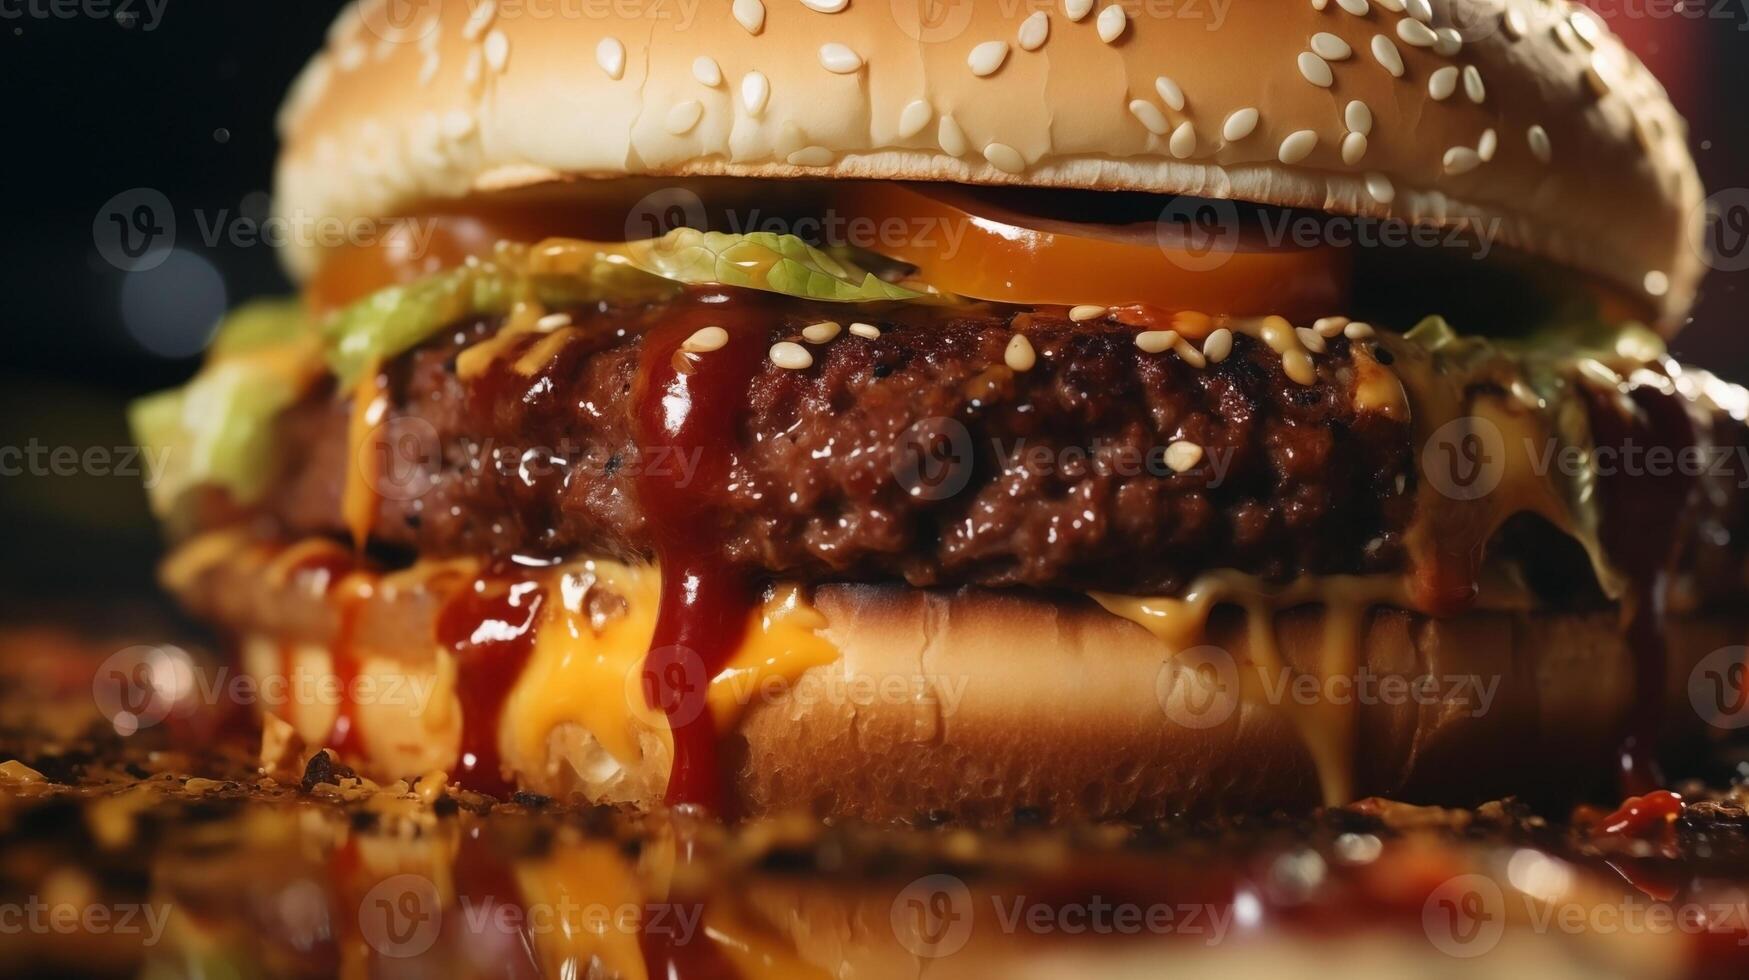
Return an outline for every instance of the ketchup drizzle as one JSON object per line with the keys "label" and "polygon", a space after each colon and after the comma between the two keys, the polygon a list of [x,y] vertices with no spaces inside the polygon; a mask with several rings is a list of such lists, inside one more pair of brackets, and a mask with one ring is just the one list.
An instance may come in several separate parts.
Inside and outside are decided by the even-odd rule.
{"label": "ketchup drizzle", "polygon": [[[1668,668],[1668,644],[1665,630],[1669,580],[1678,556],[1679,541],[1696,480],[1676,464],[1653,472],[1643,456],[1632,472],[1624,465],[1599,479],[1600,535],[1606,552],[1628,578],[1628,591],[1622,602],[1622,623],[1626,641],[1635,663],[1635,702],[1618,753],[1619,778],[1624,795],[1644,795],[1659,789],[1664,781],[1654,752],[1661,723]],[[1678,395],[1651,384],[1631,382],[1626,394],[1629,405],[1622,405],[1617,394],[1581,386],[1587,397],[1594,445],[1614,447],[1623,453],[1632,446],[1666,449],[1676,461],[1695,446],[1696,431],[1684,405]]]}
{"label": "ketchup drizzle", "polygon": [[[710,681],[736,653],[757,594],[749,574],[732,566],[719,548],[729,499],[728,484],[751,381],[766,354],[768,316],[752,298],[715,291],[696,290],[643,339],[634,407],[635,429],[643,463],[638,476],[639,499],[649,519],[661,574],[660,603],[651,646],[643,667],[643,689],[649,705],[667,714],[673,738],[673,765],[665,800],[671,805],[696,804],[726,818],[715,725],[706,700]],[[698,329],[715,325],[727,330],[730,341],[721,349],[697,354],[683,353],[680,346]]]}
{"label": "ketchup drizzle", "polygon": [[545,594],[539,582],[494,582],[482,577],[456,595],[440,611],[436,627],[438,643],[452,651],[457,661],[457,691],[463,722],[459,756],[454,777],[468,790],[506,797],[516,789],[504,776],[498,740],[502,712],[510,693],[531,654]]}

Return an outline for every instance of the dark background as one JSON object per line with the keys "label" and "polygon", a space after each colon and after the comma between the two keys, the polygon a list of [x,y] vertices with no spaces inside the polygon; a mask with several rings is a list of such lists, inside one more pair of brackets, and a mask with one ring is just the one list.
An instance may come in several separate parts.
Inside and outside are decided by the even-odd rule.
{"label": "dark background", "polygon": [[[181,381],[194,367],[193,353],[220,311],[248,297],[288,289],[270,247],[209,240],[201,224],[264,214],[276,147],[272,121],[281,95],[341,4],[335,0],[158,0],[158,16],[136,1],[133,17],[100,16],[103,0],[70,5],[72,16],[56,16],[49,0],[0,0],[0,90],[6,93],[0,156],[6,203],[0,232],[6,329],[0,356],[0,445],[120,449],[130,441],[121,415],[128,398]],[[135,476],[86,474],[0,476],[0,617],[49,611],[51,597],[148,595],[158,541]],[[1665,81],[1691,124],[1691,143],[1709,190],[1749,187],[1749,0],[1697,0],[1711,17],[1685,17],[1641,0],[1610,0],[1601,12]],[[177,220],[177,256],[150,272],[126,274],[100,256],[94,224],[114,196],[143,188],[164,194]],[[1739,381],[1749,381],[1749,348],[1740,311],[1746,274],[1715,273],[1690,328],[1674,345],[1677,355]]]}

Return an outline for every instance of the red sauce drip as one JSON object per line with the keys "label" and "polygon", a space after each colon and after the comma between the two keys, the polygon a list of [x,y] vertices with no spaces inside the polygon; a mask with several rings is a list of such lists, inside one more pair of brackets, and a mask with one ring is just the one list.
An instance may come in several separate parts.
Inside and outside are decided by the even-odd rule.
{"label": "red sauce drip", "polygon": [[331,650],[332,665],[336,683],[338,702],[337,710],[327,743],[340,757],[359,758],[364,752],[355,699],[361,658],[356,646],[359,617],[364,601],[363,597],[351,593],[343,595],[337,606],[339,620]]}
{"label": "red sauce drip", "polygon": [[[1680,397],[1646,384],[1633,384],[1627,396],[1635,411],[1624,412],[1616,395],[1586,388],[1594,443],[1617,450],[1623,462],[1599,480],[1602,543],[1615,565],[1629,577],[1629,588],[1622,601],[1623,633],[1635,661],[1636,701],[1618,752],[1620,783],[1625,794],[1646,794],[1660,787],[1664,780],[1655,756],[1655,745],[1662,721],[1668,654],[1665,617],[1669,582],[1695,481],[1678,466],[1647,466],[1645,451],[1656,448],[1670,451],[1673,461],[1694,446],[1696,431]],[[1628,446],[1640,449],[1640,464],[1626,466]]]}
{"label": "red sauce drip", "polygon": [[[752,378],[767,354],[769,316],[748,296],[697,291],[644,338],[634,407],[637,438],[644,461],[638,484],[641,504],[648,516],[661,569],[661,595],[656,625],[642,675],[647,703],[667,715],[673,735],[674,760],[666,797],[668,804],[697,804],[726,817],[715,726],[706,702],[709,682],[735,654],[757,594],[750,574],[729,564],[719,547],[729,499],[728,482]],[[696,331],[708,326],[720,326],[730,334],[728,344],[717,350],[689,355],[679,349]],[[655,465],[661,460],[688,459],[689,467]]]}
{"label": "red sauce drip", "polygon": [[457,663],[457,691],[462,713],[462,737],[457,768],[452,774],[467,789],[506,797],[516,789],[504,776],[498,741],[503,706],[531,653],[545,593],[537,582],[496,583],[481,578],[452,598],[440,612],[437,623],[437,642],[454,652]]}
{"label": "red sauce drip", "polygon": [[462,937],[452,948],[455,958],[465,961],[468,967],[454,972],[514,980],[546,976],[529,933],[530,915],[522,900],[522,890],[516,875],[514,857],[495,846],[485,826],[474,826],[461,836],[453,867],[456,901],[448,910],[442,933],[446,937]]}
{"label": "red sauce drip", "polygon": [[[648,978],[664,980],[740,980],[739,974],[720,949],[716,941],[699,928],[686,935],[678,935],[675,926],[682,916],[667,914],[660,916],[647,916],[640,929],[639,943]],[[703,923],[703,915],[701,909],[686,909],[687,916],[697,913],[696,922]],[[669,899],[670,903],[682,901],[678,896]]]}
{"label": "red sauce drip", "polygon": [[1623,802],[1619,808],[1601,819],[1595,833],[1606,835],[1643,839],[1648,839],[1667,830],[1682,813],[1684,805],[1680,794],[1665,790],[1657,790],[1643,795],[1630,797]]}

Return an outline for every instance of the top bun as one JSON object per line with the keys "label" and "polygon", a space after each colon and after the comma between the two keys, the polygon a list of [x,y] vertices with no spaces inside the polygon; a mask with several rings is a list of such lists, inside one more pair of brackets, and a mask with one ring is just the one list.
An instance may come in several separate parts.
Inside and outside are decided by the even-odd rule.
{"label": "top bun", "polygon": [[[1157,0],[364,0],[345,9],[282,109],[277,208],[300,220],[386,216],[423,201],[568,178],[658,175],[912,179],[1188,194],[1488,231],[1500,242],[1600,276],[1646,299],[1669,327],[1687,310],[1705,265],[1700,244],[1703,192],[1685,144],[1686,128],[1657,81],[1590,12],[1561,0],[1256,0],[1230,4]],[[306,274],[317,258],[308,248],[287,256],[294,270]]]}

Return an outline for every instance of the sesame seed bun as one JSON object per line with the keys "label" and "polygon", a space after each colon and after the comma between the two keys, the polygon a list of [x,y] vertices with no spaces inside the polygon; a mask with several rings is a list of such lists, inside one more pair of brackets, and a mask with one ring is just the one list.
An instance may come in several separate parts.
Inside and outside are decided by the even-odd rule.
{"label": "sesame seed bun", "polygon": [[[1562,0],[1450,0],[1432,13],[1424,0],[1275,0],[1227,5],[955,2],[926,6],[900,0],[751,0],[695,5],[653,0],[604,7],[547,0],[370,0],[348,7],[294,88],[279,118],[284,147],[277,178],[280,213],[306,220],[390,215],[426,201],[570,178],[642,175],[912,179],[1190,194],[1441,226],[1498,224],[1498,240],[1633,290],[1672,328],[1689,306],[1704,265],[1699,243],[1702,190],[1685,144],[1685,126],[1657,82],[1591,14]],[[287,253],[295,272],[309,273],[318,257],[306,246]]]}

